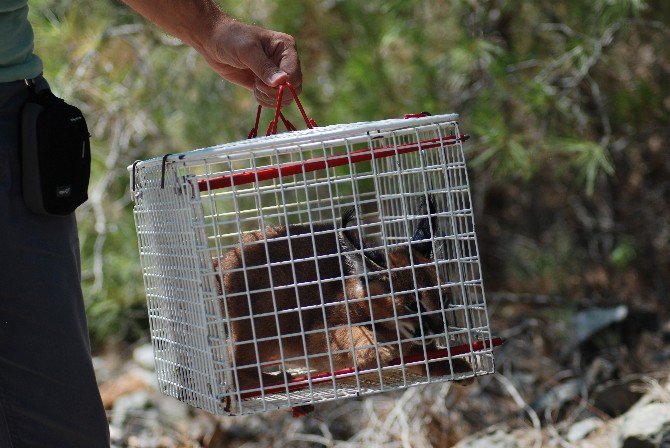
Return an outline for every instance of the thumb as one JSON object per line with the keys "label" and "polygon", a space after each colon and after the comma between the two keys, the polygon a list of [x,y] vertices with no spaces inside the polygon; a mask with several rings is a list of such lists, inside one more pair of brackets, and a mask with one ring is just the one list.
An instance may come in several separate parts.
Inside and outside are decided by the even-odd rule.
{"label": "thumb", "polygon": [[288,74],[277,67],[274,63],[259,46],[255,52],[246,55],[246,56],[242,62],[246,64],[251,71],[265,84],[271,87],[275,87],[285,82],[288,78]]}

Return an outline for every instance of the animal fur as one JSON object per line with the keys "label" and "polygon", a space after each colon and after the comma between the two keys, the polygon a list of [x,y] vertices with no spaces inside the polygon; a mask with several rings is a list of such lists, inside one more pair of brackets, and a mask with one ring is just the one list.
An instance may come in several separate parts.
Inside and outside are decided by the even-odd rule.
{"label": "animal fur", "polygon": [[[258,389],[261,385],[276,384],[276,377],[263,371],[274,361],[283,360],[285,366],[315,369],[319,371],[336,371],[356,365],[359,370],[379,368],[400,357],[400,347],[404,358],[424,354],[422,339],[407,340],[426,336],[446,333],[446,323],[441,312],[449,303],[441,303],[430,238],[437,225],[436,217],[421,219],[410,245],[390,248],[387,255],[381,250],[370,249],[349,226],[354,213],[353,209],[343,215],[339,228],[327,223],[266,227],[265,232],[257,231],[244,233],[242,246],[229,250],[214,266],[223,274],[222,285],[225,298],[222,302],[222,312],[229,321],[233,346],[231,355],[235,362],[239,390]],[[453,372],[473,371],[467,362],[457,359],[429,364],[431,376],[449,375]],[[427,375],[424,363],[407,368],[416,374]],[[426,208],[434,217],[435,207],[431,197]],[[434,348],[435,338],[427,340],[427,350]],[[442,297],[447,300],[447,292],[443,288]]]}

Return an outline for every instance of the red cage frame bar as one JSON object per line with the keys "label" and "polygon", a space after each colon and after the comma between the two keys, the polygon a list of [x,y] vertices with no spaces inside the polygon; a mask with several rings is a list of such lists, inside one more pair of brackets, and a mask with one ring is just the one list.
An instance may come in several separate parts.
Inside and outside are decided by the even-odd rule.
{"label": "red cage frame bar", "polygon": [[467,140],[469,136],[465,134],[447,136],[435,139],[423,140],[419,142],[374,148],[368,148],[357,150],[347,154],[340,154],[326,157],[310,159],[303,162],[293,163],[278,167],[264,168],[254,171],[246,171],[210,178],[200,179],[198,183],[199,191],[208,191],[258,182],[288,176],[301,174],[309,172],[377,159],[423,150],[438,148]]}
{"label": "red cage frame bar", "polygon": [[[242,400],[258,397],[267,394],[271,394],[291,392],[306,389],[313,385],[323,384],[338,379],[346,378],[357,373],[357,369],[353,367],[332,372],[324,372],[290,379],[287,384],[281,383],[268,385],[259,390],[240,394]],[[476,341],[471,344],[464,344],[452,347],[427,352],[427,359],[431,360],[465,354],[486,349],[490,349],[502,345],[504,342],[503,338],[497,337],[490,340]],[[425,361],[425,357],[420,355],[410,357],[393,359],[389,364],[381,367],[392,367],[410,363]]]}

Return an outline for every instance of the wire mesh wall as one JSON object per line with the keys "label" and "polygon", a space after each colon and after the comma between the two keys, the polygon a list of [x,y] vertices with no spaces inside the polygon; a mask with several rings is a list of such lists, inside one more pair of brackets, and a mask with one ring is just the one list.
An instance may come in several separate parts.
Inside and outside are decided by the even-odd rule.
{"label": "wire mesh wall", "polygon": [[216,414],[237,415],[386,391],[431,382],[467,379],[493,372],[492,346],[496,344],[489,330],[461,133],[453,115],[332,126],[277,135],[141,162],[132,167],[136,222],[159,382],[164,393]]}

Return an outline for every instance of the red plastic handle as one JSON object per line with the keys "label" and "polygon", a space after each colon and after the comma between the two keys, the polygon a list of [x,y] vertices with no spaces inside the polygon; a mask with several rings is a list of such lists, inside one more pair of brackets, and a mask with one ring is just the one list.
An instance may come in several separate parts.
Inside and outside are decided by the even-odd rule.
{"label": "red plastic handle", "polygon": [[[297,105],[306,124],[309,129],[318,126],[315,120],[308,117],[303,107],[293,86],[290,82],[287,81],[278,87],[279,91],[277,101],[275,108],[275,114],[273,120],[270,122],[266,131],[266,136],[277,133],[277,125],[280,118],[288,131],[294,131],[298,129],[281,113],[282,101],[284,93],[284,90],[287,86],[293,96]],[[262,107],[260,104],[257,110],[255,122],[254,126],[248,134],[249,139],[257,137]]]}

